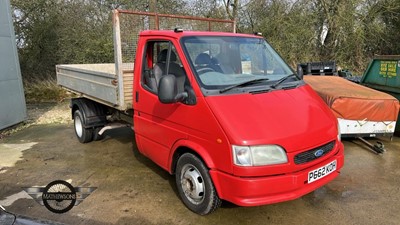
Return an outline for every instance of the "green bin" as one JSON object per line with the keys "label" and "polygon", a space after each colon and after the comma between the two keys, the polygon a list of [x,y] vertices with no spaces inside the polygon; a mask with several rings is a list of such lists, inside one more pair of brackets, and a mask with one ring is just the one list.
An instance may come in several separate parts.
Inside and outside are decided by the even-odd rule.
{"label": "green bin", "polygon": [[[384,56],[378,56],[374,57],[368,66],[362,77],[360,82],[361,84],[369,87],[389,94],[400,100],[400,55],[386,55]],[[400,135],[400,114],[397,120],[395,131],[396,135]]]}

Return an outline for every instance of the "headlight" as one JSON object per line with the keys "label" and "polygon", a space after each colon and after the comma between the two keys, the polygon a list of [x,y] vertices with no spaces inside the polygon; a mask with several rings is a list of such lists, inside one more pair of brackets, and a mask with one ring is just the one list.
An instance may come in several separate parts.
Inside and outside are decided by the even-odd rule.
{"label": "headlight", "polygon": [[337,127],[338,133],[337,137],[340,142],[341,140],[341,132],[340,125],[341,124],[337,123]]}
{"label": "headlight", "polygon": [[234,164],[240,166],[260,166],[267,165],[282,164],[288,162],[286,152],[280,146],[274,145],[250,146],[237,146],[233,145],[232,148],[233,150]]}

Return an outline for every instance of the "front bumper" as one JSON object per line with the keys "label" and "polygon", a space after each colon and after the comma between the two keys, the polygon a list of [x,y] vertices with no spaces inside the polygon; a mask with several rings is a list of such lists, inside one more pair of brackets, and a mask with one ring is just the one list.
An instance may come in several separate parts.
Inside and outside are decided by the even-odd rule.
{"label": "front bumper", "polygon": [[[338,176],[339,173],[344,164],[344,151],[342,143],[337,154],[311,167],[304,170],[289,174],[284,174],[275,176],[248,178],[238,177],[214,170],[209,171],[220,198],[240,206],[255,206],[275,203],[292,200],[300,197],[326,184]],[[337,159],[337,166],[336,171],[320,179],[309,184],[308,181],[308,172],[325,165]]]}

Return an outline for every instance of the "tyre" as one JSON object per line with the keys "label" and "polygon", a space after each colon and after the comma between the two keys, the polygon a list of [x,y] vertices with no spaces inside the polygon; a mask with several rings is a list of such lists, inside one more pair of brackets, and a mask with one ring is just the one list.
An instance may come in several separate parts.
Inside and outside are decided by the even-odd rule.
{"label": "tyre", "polygon": [[81,143],[87,143],[93,140],[93,129],[84,128],[84,119],[82,114],[80,110],[76,110],[74,113],[74,125],[75,133],[78,139]]}
{"label": "tyre", "polygon": [[99,132],[102,128],[103,127],[96,127],[93,131],[93,141],[98,141],[103,139],[104,137],[104,135],[100,135]]}
{"label": "tyre", "polygon": [[209,214],[216,210],[221,205],[221,201],[217,194],[214,186],[210,176],[208,170],[202,161],[196,156],[190,153],[184,153],[178,160],[176,168],[176,183],[179,194],[184,204],[192,211],[198,214],[203,215]]}

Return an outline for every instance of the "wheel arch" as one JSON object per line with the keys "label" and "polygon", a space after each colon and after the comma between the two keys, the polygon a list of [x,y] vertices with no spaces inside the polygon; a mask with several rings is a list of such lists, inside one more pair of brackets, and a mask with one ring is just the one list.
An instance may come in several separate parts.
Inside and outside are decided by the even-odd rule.
{"label": "wheel arch", "polygon": [[80,110],[82,114],[83,118],[83,124],[85,128],[94,127],[104,126],[107,122],[106,115],[106,110],[104,106],[98,103],[85,98],[75,98],[71,100],[71,115],[73,120],[74,118],[74,114],[76,110]]}
{"label": "wheel arch", "polygon": [[191,153],[197,156],[205,165],[208,169],[216,168],[215,167],[215,165],[213,161],[211,156],[209,154],[206,149],[205,149],[201,146],[195,143],[191,142],[187,140],[180,140],[174,144],[172,154],[171,152],[169,162],[170,168],[170,174],[175,174],[176,165],[179,158],[179,157],[185,153]]}

